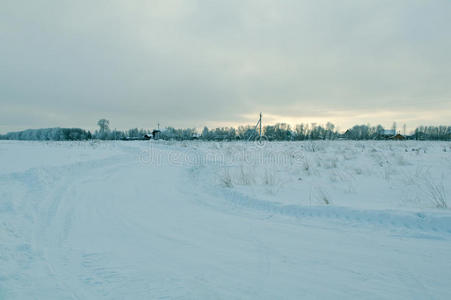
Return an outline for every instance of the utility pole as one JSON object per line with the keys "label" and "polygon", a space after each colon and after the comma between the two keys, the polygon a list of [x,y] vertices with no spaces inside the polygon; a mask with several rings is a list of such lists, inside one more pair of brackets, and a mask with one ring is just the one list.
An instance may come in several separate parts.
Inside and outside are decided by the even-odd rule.
{"label": "utility pole", "polygon": [[260,111],[259,126],[260,139],[261,141],[262,135],[262,114]]}
{"label": "utility pole", "polygon": [[[262,138],[262,114],[260,111],[259,119],[254,129],[257,134],[257,130],[259,134],[259,140],[263,139]],[[250,140],[252,139],[250,138],[254,138],[254,134],[253,134],[247,139]]]}

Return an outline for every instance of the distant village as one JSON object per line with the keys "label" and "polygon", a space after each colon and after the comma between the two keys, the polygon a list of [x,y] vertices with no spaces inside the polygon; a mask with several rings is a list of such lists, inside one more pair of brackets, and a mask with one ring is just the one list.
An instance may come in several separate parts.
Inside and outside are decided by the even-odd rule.
{"label": "distant village", "polygon": [[301,124],[293,126],[283,123],[263,126],[261,116],[256,126],[223,127],[211,129],[205,127],[201,130],[193,128],[179,129],[168,127],[160,130],[160,123],[153,129],[142,129],[118,130],[110,128],[110,122],[104,118],[96,122],[99,128],[93,132],[78,128],[55,128],[33,129],[8,133],[0,136],[1,140],[53,140],[57,141],[72,140],[122,140],[126,141],[143,140],[193,140],[216,141],[250,141],[260,139],[264,139],[268,141],[292,141],[315,140],[392,140],[396,141],[411,140],[438,140],[451,141],[451,126],[419,126],[410,133],[406,133],[405,125],[402,131],[397,129],[395,122],[391,129],[386,129],[382,126],[356,125],[343,132],[339,132],[336,126],[330,122],[325,125],[311,124]]}

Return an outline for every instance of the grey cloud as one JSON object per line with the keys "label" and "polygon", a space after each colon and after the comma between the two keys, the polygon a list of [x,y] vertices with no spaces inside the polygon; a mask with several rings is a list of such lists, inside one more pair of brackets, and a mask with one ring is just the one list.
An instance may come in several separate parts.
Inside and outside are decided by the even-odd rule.
{"label": "grey cloud", "polygon": [[[40,1],[4,1],[0,15],[0,103],[2,107],[2,128],[10,130],[24,126],[35,127],[70,124],[74,126],[95,126],[95,118],[108,117],[117,128],[137,127],[152,127],[157,122],[175,126],[194,126],[248,122],[248,116],[260,111],[280,117],[280,121],[312,118],[316,120],[335,121],[345,124],[374,113],[374,121],[391,122],[390,118],[403,118],[412,125],[450,119],[451,75],[451,40],[448,36],[451,25],[451,3],[446,1],[246,1]],[[424,110],[437,112],[435,118],[425,118]],[[384,113],[399,110],[408,111],[409,115]],[[347,117],[337,116],[337,112],[344,112]]]}

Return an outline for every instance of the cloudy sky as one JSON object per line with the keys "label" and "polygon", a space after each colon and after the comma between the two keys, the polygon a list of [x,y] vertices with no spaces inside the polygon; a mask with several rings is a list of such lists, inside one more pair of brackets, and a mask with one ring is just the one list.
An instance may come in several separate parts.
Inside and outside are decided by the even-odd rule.
{"label": "cloudy sky", "polygon": [[205,0],[101,0],[97,1],[71,0],[0,0],[0,132],[54,126],[93,128],[99,118],[108,118],[113,128],[121,129],[134,127],[153,128],[159,122],[163,126],[188,127],[217,126],[255,123],[258,113],[262,110],[265,123],[334,122],[342,129],[357,123],[383,124],[390,127],[394,120],[411,128],[419,124],[451,124],[451,0],[377,0],[373,1],[301,0],[225,0],[221,1]]}

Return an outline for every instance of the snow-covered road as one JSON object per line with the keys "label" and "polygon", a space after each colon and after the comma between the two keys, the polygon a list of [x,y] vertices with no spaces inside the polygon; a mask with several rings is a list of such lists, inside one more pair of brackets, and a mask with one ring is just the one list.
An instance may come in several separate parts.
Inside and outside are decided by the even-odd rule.
{"label": "snow-covered road", "polygon": [[4,141],[0,145],[0,299],[295,299],[304,298],[427,299],[451,299],[451,215],[447,212],[410,212],[354,210],[337,207],[305,207],[293,205],[282,205],[242,195],[236,191],[205,185],[208,174],[203,169],[176,163],[176,156],[186,150],[181,146],[153,144],[152,153],[172,153],[167,160],[149,161],[144,156],[149,146],[144,142],[122,143],[26,143]]}

